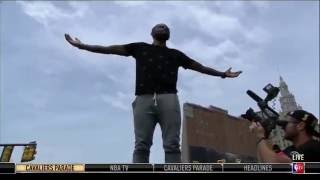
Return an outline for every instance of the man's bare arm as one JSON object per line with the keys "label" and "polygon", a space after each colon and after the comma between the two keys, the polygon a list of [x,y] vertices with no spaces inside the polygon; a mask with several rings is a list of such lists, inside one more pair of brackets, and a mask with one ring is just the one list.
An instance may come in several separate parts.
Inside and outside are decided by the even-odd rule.
{"label": "man's bare arm", "polygon": [[195,61],[191,64],[190,70],[191,69],[195,71],[206,74],[213,76],[219,76],[223,78],[227,77],[232,78],[237,77],[243,72],[241,71],[235,72],[231,72],[231,68],[224,72],[218,71],[212,68],[204,66],[199,63]]}
{"label": "man's bare arm", "polygon": [[80,49],[83,49],[92,52],[106,54],[111,54],[124,56],[128,56],[130,55],[127,51],[125,47],[122,45],[100,46],[102,45],[88,45],[83,43],[78,39],[77,38],[73,39],[67,34],[65,34],[65,39],[72,45]]}
{"label": "man's bare arm", "polygon": [[106,54],[113,54],[117,55],[128,56],[130,55],[126,50],[123,45],[113,45],[109,46],[93,45],[81,44],[79,47],[79,49],[83,49],[92,52]]}

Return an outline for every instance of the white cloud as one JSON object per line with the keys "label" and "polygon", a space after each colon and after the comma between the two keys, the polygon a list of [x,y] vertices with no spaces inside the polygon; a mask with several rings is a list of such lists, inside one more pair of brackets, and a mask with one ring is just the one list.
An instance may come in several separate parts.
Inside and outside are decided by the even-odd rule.
{"label": "white cloud", "polygon": [[127,7],[138,7],[136,6],[140,7],[147,4],[147,1],[114,1],[113,3],[120,6]]}
{"label": "white cloud", "polygon": [[78,17],[82,17],[86,12],[89,9],[85,6],[79,6],[79,5],[72,2],[68,3],[73,7],[73,11],[66,11],[59,8],[55,6],[52,2],[44,1],[33,1],[29,2],[25,1],[18,1],[17,3],[21,6],[24,12],[25,13],[36,20],[38,22],[44,25],[44,26],[48,26],[49,25],[51,21],[62,19],[70,19]]}
{"label": "white cloud", "polygon": [[180,95],[183,100],[198,104],[211,104],[214,100],[215,99],[224,94],[224,92],[218,80],[213,77],[197,74],[199,75],[195,77],[187,80],[188,79],[183,79],[182,81],[189,83],[187,84],[188,88],[180,89],[179,90]]}
{"label": "white cloud", "polygon": [[193,39],[183,44],[173,45],[179,47],[179,49],[183,50],[188,56],[198,61],[204,65],[206,65],[216,67],[226,67],[226,65],[230,66],[239,65],[243,66],[246,64],[243,62],[242,55],[242,47],[240,47],[234,42],[230,39],[227,39],[223,41],[216,45],[210,45],[206,44],[206,42],[196,38]]}
{"label": "white cloud", "polygon": [[[244,38],[251,43],[265,43],[270,39],[270,35],[267,30],[261,27],[254,25],[250,27],[246,25],[236,12],[240,12],[243,11],[243,3],[229,2],[225,2],[231,5],[226,5],[225,3],[217,2],[213,2],[213,6],[190,5],[180,6],[177,4],[170,3],[170,7],[168,11],[159,16],[168,21],[169,23],[176,19],[185,24],[186,28],[195,29],[200,33],[198,34],[203,33],[213,38],[226,40],[236,36]],[[223,10],[219,12],[212,7],[216,7]],[[179,16],[179,14],[184,14],[183,16]]]}
{"label": "white cloud", "polygon": [[107,78],[114,82],[118,83],[119,81],[119,79],[113,74],[107,74]]}
{"label": "white cloud", "polygon": [[255,7],[261,12],[265,12],[270,6],[270,2],[266,1],[249,1],[249,3],[253,5]]}
{"label": "white cloud", "polygon": [[21,104],[25,104],[28,106],[30,106],[36,110],[40,111],[46,108],[46,107],[50,101],[50,92],[48,92],[40,88],[33,88],[31,92],[30,89],[26,95],[25,91],[17,91],[16,95]]}
{"label": "white cloud", "polygon": [[103,101],[109,105],[110,105],[115,108],[118,109],[125,111],[129,111],[130,106],[128,105],[130,101],[129,102],[130,97],[122,92],[118,91],[115,95],[105,94],[101,94],[100,96]]}
{"label": "white cloud", "polygon": [[192,26],[205,33],[210,36],[215,37],[222,38],[226,38],[231,35],[240,31],[241,33],[243,30],[243,28],[241,24],[238,19],[238,18],[222,14],[215,13],[209,10],[208,8],[204,7],[189,6],[185,8],[187,18],[184,19],[189,21],[188,25],[192,23]]}
{"label": "white cloud", "polygon": [[238,17],[241,16],[245,16],[245,12],[244,8],[245,6],[245,2],[243,1],[214,1],[214,6],[218,8],[219,12],[219,13],[224,14],[230,15],[234,15]]}
{"label": "white cloud", "polygon": [[269,42],[269,41],[271,38],[271,34],[267,31],[261,27],[256,26],[256,27],[253,28],[245,32],[245,36],[247,39],[249,43],[262,44]]}

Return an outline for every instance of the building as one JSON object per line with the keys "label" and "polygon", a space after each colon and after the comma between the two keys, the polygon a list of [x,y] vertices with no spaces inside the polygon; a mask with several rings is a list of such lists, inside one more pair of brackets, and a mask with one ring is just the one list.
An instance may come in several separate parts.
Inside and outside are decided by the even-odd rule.
{"label": "building", "polygon": [[[302,107],[297,104],[295,98],[295,96],[290,92],[287,84],[280,75],[279,89],[280,87],[280,96],[279,100],[281,108],[280,115],[280,119],[284,117],[288,112],[300,109],[302,109]],[[284,149],[292,144],[291,142],[284,139],[284,130],[281,128],[277,126],[272,132],[270,135],[271,138],[273,143],[278,145],[281,149]]]}
{"label": "building", "polygon": [[182,161],[186,163],[193,162],[209,163],[224,162],[257,162],[256,153],[256,138],[253,134],[249,132],[249,128],[250,122],[247,120],[229,115],[227,111],[217,107],[211,106],[208,108],[193,104],[185,103],[183,106],[183,119],[182,142]]}
{"label": "building", "polygon": [[295,99],[294,95],[289,91],[288,86],[281,76],[280,75],[280,80],[279,84],[280,92],[281,95],[279,99],[281,107],[282,113],[286,113],[292,111],[300,109],[302,109],[301,106],[298,106]]}

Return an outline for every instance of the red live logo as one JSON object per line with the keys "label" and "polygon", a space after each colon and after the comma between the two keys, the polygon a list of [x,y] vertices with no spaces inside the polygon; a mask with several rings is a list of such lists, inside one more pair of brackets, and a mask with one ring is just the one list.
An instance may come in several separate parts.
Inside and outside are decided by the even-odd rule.
{"label": "red live logo", "polygon": [[305,167],[304,163],[293,163],[292,166],[292,173],[297,174],[304,174],[305,172]]}

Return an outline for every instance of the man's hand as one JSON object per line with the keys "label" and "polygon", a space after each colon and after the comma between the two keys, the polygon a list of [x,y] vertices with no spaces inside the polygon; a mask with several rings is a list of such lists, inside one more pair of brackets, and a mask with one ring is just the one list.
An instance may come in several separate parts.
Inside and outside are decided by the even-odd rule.
{"label": "man's hand", "polygon": [[72,39],[70,35],[69,34],[65,34],[65,39],[72,45],[76,47],[81,48],[79,47],[83,44],[82,43],[78,38]]}
{"label": "man's hand", "polygon": [[252,123],[249,127],[250,131],[256,135],[257,139],[260,139],[265,137],[265,131],[261,124],[258,122],[252,122]]}
{"label": "man's hand", "polygon": [[242,72],[243,71],[231,72],[231,69],[233,68],[229,68],[228,70],[224,72],[225,77],[234,78],[239,76]]}

